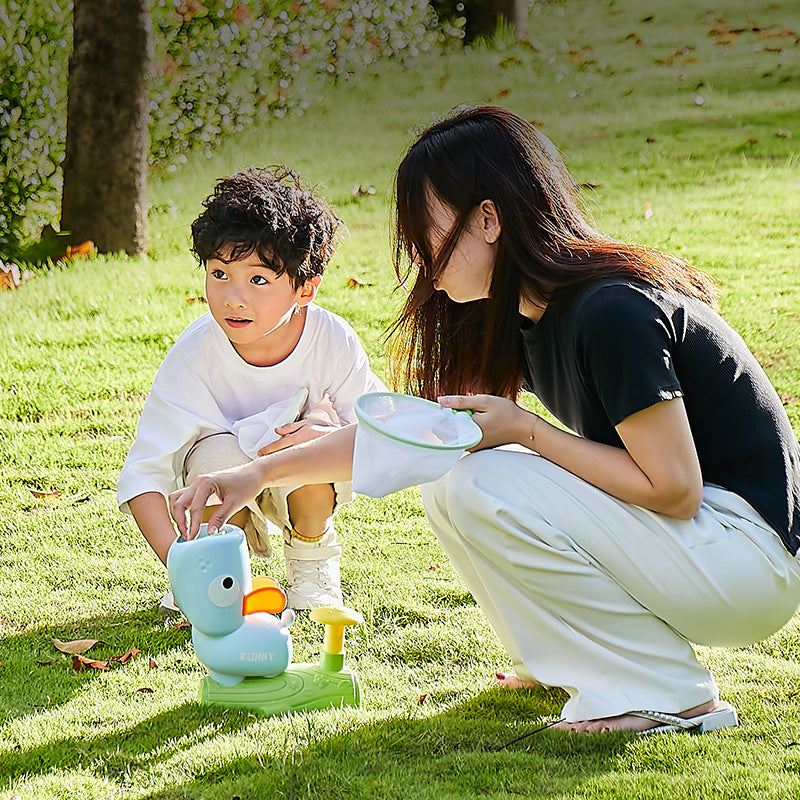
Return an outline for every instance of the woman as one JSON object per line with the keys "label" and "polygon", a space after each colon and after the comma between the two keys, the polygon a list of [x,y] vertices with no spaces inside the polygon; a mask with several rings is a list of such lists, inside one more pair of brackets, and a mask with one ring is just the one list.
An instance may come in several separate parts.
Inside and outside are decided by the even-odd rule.
{"label": "woman", "polygon": [[[558,727],[573,731],[711,729],[736,724],[736,710],[720,701],[713,677],[696,659],[690,643],[733,647],[761,640],[785,624],[800,603],[800,449],[778,396],[743,341],[716,313],[712,282],[676,257],[614,241],[593,228],[579,208],[576,186],[551,142],[525,120],[503,109],[480,107],[460,111],[426,130],[401,162],[397,177],[396,271],[402,279],[413,273],[413,288],[393,330],[391,356],[396,384],[451,408],[469,408],[483,431],[481,451],[467,456],[443,479],[422,489],[428,522],[511,656],[516,672],[499,678],[508,687],[540,684],[563,687],[569,695]],[[348,428],[260,460],[241,470],[205,477],[170,499],[179,530],[195,533],[200,510],[212,492],[223,498],[216,525],[266,485],[327,482],[350,477],[354,429]],[[573,434],[554,426],[515,403],[521,388],[530,389]]]}

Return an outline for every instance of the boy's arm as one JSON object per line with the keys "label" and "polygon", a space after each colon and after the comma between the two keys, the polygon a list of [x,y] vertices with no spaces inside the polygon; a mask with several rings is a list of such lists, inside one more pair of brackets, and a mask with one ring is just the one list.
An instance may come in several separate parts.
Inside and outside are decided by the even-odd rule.
{"label": "boy's arm", "polygon": [[151,547],[165,566],[169,549],[176,539],[176,533],[169,514],[166,498],[160,492],[146,492],[133,498],[128,501],[129,508],[140,530]]}

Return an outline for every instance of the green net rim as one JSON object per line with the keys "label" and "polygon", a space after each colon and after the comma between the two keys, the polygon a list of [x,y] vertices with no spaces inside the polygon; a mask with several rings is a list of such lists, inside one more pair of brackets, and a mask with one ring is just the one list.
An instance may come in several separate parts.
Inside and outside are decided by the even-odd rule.
{"label": "green net rim", "polygon": [[[379,426],[369,414],[361,409],[361,400],[374,397],[401,397],[405,400],[411,399],[418,404],[424,404],[438,408],[443,408],[437,404],[422,398],[396,393],[377,392],[363,395],[356,400],[355,407],[355,413],[360,423],[386,437],[393,440],[416,447],[436,451],[459,451],[468,449],[478,444],[482,437],[482,432],[475,422],[470,421],[476,430],[476,438],[466,443],[455,445],[440,445],[422,442],[390,432]],[[452,409],[453,413],[459,413],[468,414],[468,411]]]}

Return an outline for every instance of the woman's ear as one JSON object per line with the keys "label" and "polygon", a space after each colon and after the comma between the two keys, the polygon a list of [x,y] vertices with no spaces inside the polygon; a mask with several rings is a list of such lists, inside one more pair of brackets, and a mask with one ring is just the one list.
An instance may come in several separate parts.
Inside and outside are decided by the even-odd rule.
{"label": "woman's ear", "polygon": [[501,233],[502,229],[497,210],[493,201],[488,199],[481,202],[479,209],[479,220],[481,231],[487,244],[494,244],[498,239]]}
{"label": "woman's ear", "polygon": [[322,280],[322,276],[318,275],[315,275],[304,282],[299,291],[297,297],[297,303],[299,307],[303,307],[309,304],[314,300]]}

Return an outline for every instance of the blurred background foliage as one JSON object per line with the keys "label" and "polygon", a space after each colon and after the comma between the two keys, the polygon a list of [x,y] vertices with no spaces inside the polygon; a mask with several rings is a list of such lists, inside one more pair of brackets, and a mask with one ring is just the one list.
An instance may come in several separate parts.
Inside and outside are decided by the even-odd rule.
{"label": "blurred background foliage", "polygon": [[[191,149],[202,148],[210,158],[221,139],[271,117],[301,112],[328,86],[389,57],[408,64],[418,55],[452,47],[463,38],[464,20],[453,5],[439,18],[435,4],[425,0],[152,0],[154,56],[150,78],[150,169],[175,171]],[[72,3],[61,0],[11,0],[0,7],[0,258],[38,263],[50,256],[60,210],[61,164],[64,156],[69,59],[72,47]]]}

